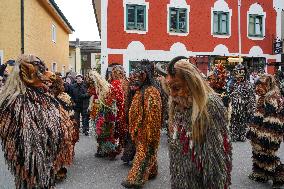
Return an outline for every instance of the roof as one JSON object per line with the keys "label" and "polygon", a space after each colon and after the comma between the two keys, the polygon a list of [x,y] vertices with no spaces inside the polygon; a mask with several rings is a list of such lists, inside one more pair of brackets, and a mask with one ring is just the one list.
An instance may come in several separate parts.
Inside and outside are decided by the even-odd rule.
{"label": "roof", "polygon": [[74,29],[69,22],[60,9],[54,0],[49,0],[49,1],[55,9],[56,11],[59,15],[69,28],[71,31],[76,31]]}
{"label": "roof", "polygon": [[[79,42],[79,46],[81,50],[82,51],[98,50],[97,51],[99,50],[100,52],[101,48],[101,41],[81,41]],[[69,41],[69,46],[72,47],[76,47],[76,41]]]}
{"label": "roof", "polygon": [[101,5],[100,7],[101,3],[101,0],[92,0],[93,7],[96,20],[97,26],[99,32],[100,38],[101,36],[101,15],[98,14],[101,14]]}

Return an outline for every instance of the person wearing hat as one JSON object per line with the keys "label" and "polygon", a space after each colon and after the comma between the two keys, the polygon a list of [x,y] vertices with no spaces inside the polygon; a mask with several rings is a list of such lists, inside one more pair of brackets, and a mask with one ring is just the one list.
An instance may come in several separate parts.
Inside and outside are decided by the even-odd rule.
{"label": "person wearing hat", "polygon": [[75,104],[74,108],[75,114],[75,116],[74,114],[77,124],[77,125],[80,129],[80,116],[82,116],[82,128],[83,132],[87,137],[89,134],[89,112],[88,114],[89,100],[90,96],[88,93],[88,91],[83,79],[83,75],[79,74],[75,77],[76,82],[71,86],[70,93],[71,97]]}

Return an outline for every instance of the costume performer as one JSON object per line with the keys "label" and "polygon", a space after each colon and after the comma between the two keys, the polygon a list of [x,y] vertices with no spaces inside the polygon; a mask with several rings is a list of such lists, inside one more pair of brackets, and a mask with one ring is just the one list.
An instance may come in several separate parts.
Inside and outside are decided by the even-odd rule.
{"label": "costume performer", "polygon": [[157,152],[159,144],[160,139],[161,119],[161,99],[159,91],[153,85],[153,66],[150,62],[145,60],[141,62],[137,67],[133,84],[136,91],[131,104],[129,112],[129,127],[131,136],[136,148],[136,153],[134,158],[132,167],[129,172],[126,180],[121,183],[125,188],[131,188],[142,187],[146,181],[153,178],[157,175],[158,171],[157,158]]}
{"label": "costume performer", "polygon": [[120,131],[123,130],[125,122],[124,96],[124,95],[120,80],[113,80],[110,84],[97,73],[94,71],[90,73],[90,76],[95,83],[96,89],[96,93],[98,97],[95,101],[92,109],[91,114],[94,120],[94,124],[98,145],[96,157],[108,157],[113,160],[121,151],[119,141]]}
{"label": "costume performer", "polygon": [[132,141],[129,131],[129,110],[135,91],[130,87],[129,82],[126,77],[126,73],[121,65],[117,65],[115,66],[114,66],[110,75],[110,80],[118,80],[121,82],[124,93],[124,97],[125,119],[125,127],[120,129],[120,143],[124,149],[123,152],[123,156],[122,154],[121,160],[126,163],[129,164],[129,162],[133,160],[136,151],[135,146]]}
{"label": "costume performer", "polygon": [[208,78],[209,83],[210,87],[212,87],[216,93],[220,94],[222,98],[223,102],[225,106],[225,107],[229,107],[229,101],[230,103],[228,92],[226,89],[226,82],[227,76],[225,67],[221,64],[217,64],[213,70],[213,72]]}
{"label": "costume performer", "polygon": [[6,161],[10,170],[15,177],[16,189],[49,189],[54,188],[55,182],[55,174],[61,167],[72,162],[73,154],[71,146],[72,142],[68,132],[68,127],[73,124],[64,108],[50,95],[45,93],[49,90],[46,83],[51,81],[47,76],[46,67],[40,59],[32,55],[21,55],[17,61],[11,74],[3,90],[0,95],[0,135],[2,142],[2,148],[4,152]]}
{"label": "costume performer", "polygon": [[253,155],[252,157],[253,161],[253,165],[252,172],[249,176],[250,179],[260,182],[267,182],[270,178],[273,182],[273,188],[280,188],[284,183],[284,167],[281,163],[280,158],[276,155],[281,143],[283,140],[284,133],[283,118],[284,113],[281,102],[280,96],[280,92],[277,86],[273,76],[266,74],[267,75],[262,75],[256,83],[256,93],[258,96],[256,108],[253,119],[253,121],[249,128],[247,135],[251,142]]}
{"label": "costume performer", "polygon": [[275,74],[275,78],[280,90],[282,96],[284,96],[284,67],[282,66],[281,65],[281,70],[277,70]]}
{"label": "costume performer", "polygon": [[176,57],[170,63],[168,69],[168,75],[166,78],[166,84],[169,90],[169,147],[170,163],[171,185],[171,189],[203,189],[207,188],[216,189],[228,189],[231,183],[232,155],[231,150],[232,150],[228,128],[228,122],[225,108],[220,97],[213,90],[203,78],[199,70],[184,57]]}
{"label": "costume performer", "polygon": [[231,123],[230,129],[232,141],[242,141],[242,142],[246,140],[246,135],[247,129],[252,117],[254,109],[255,103],[255,96],[254,92],[253,87],[250,82],[248,82],[245,78],[245,69],[243,65],[239,64],[235,67],[234,72],[234,76],[236,80],[236,84],[235,82],[233,86],[232,92],[230,95],[232,108]]}
{"label": "costume performer", "polygon": [[118,143],[117,150],[120,152],[125,147],[127,131],[128,131],[128,126],[126,118],[129,110],[129,104],[126,97],[128,96],[129,83],[126,77],[126,74],[123,67],[120,65],[115,65],[112,70],[110,74],[110,78],[109,80],[112,86],[116,88],[114,92],[115,92],[114,96],[120,96],[124,98],[118,98],[116,101],[117,107],[119,111],[117,112],[117,116],[115,138],[118,139]]}
{"label": "costume performer", "polygon": [[[78,126],[74,116],[73,103],[70,96],[66,93],[63,91],[65,91],[64,86],[64,82],[60,76],[58,75],[54,75],[54,79],[52,79],[52,85],[49,87],[50,91],[50,92],[54,97],[62,106],[68,113],[69,116],[73,123],[72,125],[69,125],[68,130],[68,135],[69,133],[71,138],[72,136],[72,146],[70,146],[70,148],[72,151],[74,157],[74,148],[76,143],[79,139],[79,126]],[[59,182],[60,181],[65,178],[66,178],[67,170],[65,167],[63,167],[57,172],[56,177],[56,178]]]}

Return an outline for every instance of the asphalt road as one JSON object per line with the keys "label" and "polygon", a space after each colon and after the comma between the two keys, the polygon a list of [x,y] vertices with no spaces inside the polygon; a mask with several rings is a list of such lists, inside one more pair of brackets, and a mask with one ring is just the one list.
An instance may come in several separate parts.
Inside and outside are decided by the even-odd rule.
{"label": "asphalt road", "polygon": [[[119,156],[116,161],[112,161],[100,159],[94,157],[96,144],[94,137],[87,137],[82,135],[79,142],[76,146],[76,151],[74,163],[68,170],[68,178],[63,182],[57,185],[57,189],[124,189],[120,184],[122,180],[126,177],[129,167],[122,164]],[[271,188],[271,183],[263,184],[259,184],[248,179],[247,175],[250,173],[251,167],[251,150],[249,142],[242,143],[238,142],[233,144],[233,156],[232,189],[266,189]],[[143,189],[170,189],[169,161],[166,137],[164,134],[161,139],[161,143],[158,156],[159,158],[159,175],[155,180],[147,182]],[[0,189],[14,189],[13,178],[7,169],[7,167],[4,160],[2,151],[0,151]],[[284,163],[284,144],[280,150],[280,156]]]}

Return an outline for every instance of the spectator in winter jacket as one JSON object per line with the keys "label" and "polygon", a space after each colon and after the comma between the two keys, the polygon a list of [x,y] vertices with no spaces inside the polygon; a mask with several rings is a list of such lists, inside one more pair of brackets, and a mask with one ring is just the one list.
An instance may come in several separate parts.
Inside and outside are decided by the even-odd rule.
{"label": "spectator in winter jacket", "polygon": [[7,65],[7,62],[3,63],[5,64],[0,65],[0,76],[4,77],[2,76],[4,76]]}
{"label": "spectator in winter jacket", "polygon": [[80,126],[80,114],[82,117],[83,132],[87,137],[89,134],[89,115],[88,111],[89,101],[90,96],[88,93],[87,88],[83,80],[83,76],[81,75],[77,75],[76,78],[76,82],[71,86],[70,91],[71,98],[72,98],[75,104],[74,108],[75,114],[75,118],[77,122],[78,126]]}

